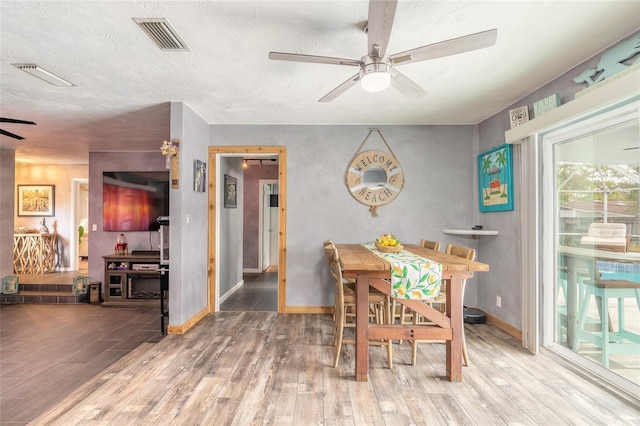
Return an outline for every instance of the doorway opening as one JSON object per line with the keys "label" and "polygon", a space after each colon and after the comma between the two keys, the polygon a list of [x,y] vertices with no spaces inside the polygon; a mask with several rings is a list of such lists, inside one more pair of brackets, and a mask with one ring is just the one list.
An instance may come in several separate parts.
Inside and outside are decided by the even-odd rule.
{"label": "doorway opening", "polygon": [[270,179],[260,179],[259,183],[260,197],[259,220],[260,228],[258,238],[258,267],[259,271],[269,273],[278,271],[278,196],[278,181]]}
{"label": "doorway opening", "polygon": [[89,186],[88,179],[82,178],[74,178],[71,185],[72,191],[72,204],[71,208],[72,216],[70,234],[72,237],[70,243],[70,260],[69,271],[88,270],[88,264],[89,230],[88,217],[89,195]]}
{"label": "doorway opening", "polygon": [[[286,147],[278,146],[214,146],[209,148],[208,161],[210,170],[209,177],[209,237],[209,289],[208,312],[215,312],[220,310],[220,287],[221,279],[227,278],[224,274],[225,268],[220,259],[224,258],[223,254],[231,252],[242,253],[243,247],[229,247],[227,241],[220,241],[221,230],[224,225],[224,206],[222,202],[224,191],[224,178],[221,168],[221,162],[226,157],[240,157],[268,155],[278,157],[278,178],[269,185],[277,185],[278,197],[276,212],[271,212],[276,218],[277,229],[271,232],[277,236],[276,243],[269,248],[275,247],[275,256],[270,252],[269,263],[274,259],[274,266],[277,270],[276,274],[270,273],[277,276],[277,313],[284,313],[286,309],[286,214]],[[256,272],[262,271],[256,265]],[[261,196],[258,204],[263,204]],[[261,251],[259,259],[263,258]],[[261,193],[264,189],[261,184]]]}

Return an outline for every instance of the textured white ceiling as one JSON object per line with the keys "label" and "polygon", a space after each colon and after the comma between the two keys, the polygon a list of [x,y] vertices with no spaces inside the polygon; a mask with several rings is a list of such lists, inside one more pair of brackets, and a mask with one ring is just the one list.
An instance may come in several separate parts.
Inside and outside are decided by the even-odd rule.
{"label": "textured white ceiling", "polygon": [[[37,127],[2,123],[2,128],[26,137],[23,142],[0,136],[0,146],[16,150],[16,160],[50,163],[87,162],[88,151],[155,150],[169,135],[169,101],[184,101],[209,123],[332,124],[467,124],[480,122],[639,28],[640,1],[577,1],[399,1],[388,50],[389,54],[492,28],[499,30],[495,47],[444,58],[401,66],[400,70],[428,92],[424,99],[407,99],[392,88],[380,93],[367,93],[357,86],[328,104],[316,101],[356,72],[354,67],[268,60],[269,50],[360,59],[366,52],[366,34],[361,30],[367,18],[368,1],[51,1],[1,1],[0,107],[1,116],[36,121]],[[131,18],[167,18],[190,48],[190,52],[162,52]],[[56,88],[9,65],[13,63],[36,63],[74,83],[76,87]]]}

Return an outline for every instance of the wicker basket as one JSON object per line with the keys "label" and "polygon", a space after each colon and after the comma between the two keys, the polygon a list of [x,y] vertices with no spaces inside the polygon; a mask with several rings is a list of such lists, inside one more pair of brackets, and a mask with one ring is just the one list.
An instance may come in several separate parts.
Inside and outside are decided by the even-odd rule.
{"label": "wicker basket", "polygon": [[389,253],[397,253],[403,250],[403,246],[402,245],[390,246],[385,246],[381,245],[376,242],[375,245],[378,250],[382,252]]}

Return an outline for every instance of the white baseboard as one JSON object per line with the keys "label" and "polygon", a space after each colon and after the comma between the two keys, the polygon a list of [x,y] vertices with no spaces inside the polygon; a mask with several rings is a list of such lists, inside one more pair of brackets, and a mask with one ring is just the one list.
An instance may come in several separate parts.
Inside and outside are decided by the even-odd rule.
{"label": "white baseboard", "polygon": [[235,292],[241,288],[244,284],[244,280],[242,280],[239,282],[233,287],[224,294],[225,295],[220,296],[219,300],[219,304],[221,304],[227,299]]}
{"label": "white baseboard", "polygon": [[261,271],[257,268],[244,268],[243,271],[243,273],[260,273],[264,271]]}

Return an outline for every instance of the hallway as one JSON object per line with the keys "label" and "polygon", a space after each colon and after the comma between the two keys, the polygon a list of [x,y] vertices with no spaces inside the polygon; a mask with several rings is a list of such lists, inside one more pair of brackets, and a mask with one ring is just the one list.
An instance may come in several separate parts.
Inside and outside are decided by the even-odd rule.
{"label": "hallway", "polygon": [[244,285],[234,292],[230,297],[220,304],[220,311],[277,311],[278,297],[277,293],[278,281],[278,272],[266,272],[264,273],[246,273],[243,275]]}

